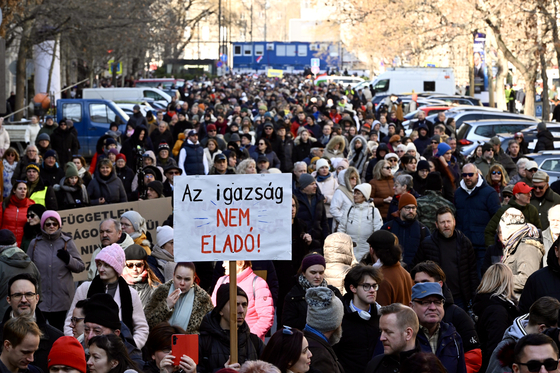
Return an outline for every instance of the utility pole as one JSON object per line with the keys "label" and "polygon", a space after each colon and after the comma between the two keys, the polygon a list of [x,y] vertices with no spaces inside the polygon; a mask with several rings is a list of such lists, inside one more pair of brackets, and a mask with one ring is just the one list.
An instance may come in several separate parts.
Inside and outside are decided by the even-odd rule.
{"label": "utility pole", "polygon": [[221,23],[222,17],[221,13],[222,9],[222,2],[223,1],[219,0],[219,4],[218,23],[218,33],[219,31],[218,40],[218,53],[219,61],[221,56],[222,51],[222,47],[221,28]]}

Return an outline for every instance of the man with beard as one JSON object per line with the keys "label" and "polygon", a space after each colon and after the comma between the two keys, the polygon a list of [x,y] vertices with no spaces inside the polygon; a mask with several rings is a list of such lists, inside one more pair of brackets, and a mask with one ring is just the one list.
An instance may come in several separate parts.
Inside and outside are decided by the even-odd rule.
{"label": "man with beard", "polygon": [[344,306],[331,289],[319,286],[307,290],[305,298],[308,306],[307,313],[307,323],[303,331],[309,343],[309,349],[312,353],[311,368],[322,372],[339,373],[344,373],[344,370],[332,346],[340,341],[342,334],[342,323],[344,312]]}
{"label": "man with beard", "polygon": [[449,207],[441,207],[436,214],[436,229],[431,236],[423,240],[417,252],[412,264],[413,266],[419,263],[427,260],[431,260],[437,263],[443,270],[447,278],[447,284],[457,305],[464,310],[474,296],[479,280],[477,273],[476,258],[471,242],[464,234],[455,229],[456,224],[453,212]]}
{"label": "man with beard", "polygon": [[429,237],[430,233],[426,226],[417,220],[417,201],[415,197],[408,193],[403,193],[399,199],[399,216],[395,218],[391,221],[384,224],[382,228],[389,231],[398,237],[399,243],[403,249],[403,260],[409,268],[420,245],[424,238]]}
{"label": "man with beard", "polygon": [[442,321],[444,314],[444,298],[441,286],[437,283],[426,282],[415,284],[412,289],[412,299],[410,306],[418,317],[420,326],[416,341],[423,352],[433,353],[438,357],[448,373],[466,373],[466,367],[462,340],[460,336],[453,325]]}

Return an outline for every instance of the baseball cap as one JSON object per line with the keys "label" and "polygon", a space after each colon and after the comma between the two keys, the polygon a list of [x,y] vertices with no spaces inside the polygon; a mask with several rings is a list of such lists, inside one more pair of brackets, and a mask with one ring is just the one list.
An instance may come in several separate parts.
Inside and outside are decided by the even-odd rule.
{"label": "baseball cap", "polygon": [[224,160],[226,160],[226,156],[222,153],[221,153],[214,155],[214,162],[222,160],[226,161]]}
{"label": "baseball cap", "polygon": [[412,300],[417,299],[422,299],[428,296],[432,295],[436,295],[444,299],[441,286],[438,282],[426,282],[424,283],[419,283],[415,284],[412,288]]}
{"label": "baseball cap", "polygon": [[194,135],[198,135],[196,130],[192,129],[194,130],[189,131],[188,134],[189,137]]}
{"label": "baseball cap", "polygon": [[536,162],[534,161],[527,161],[525,165],[525,169],[527,170],[536,169],[534,168],[538,169],[538,166]]}
{"label": "baseball cap", "polygon": [[528,193],[534,189],[534,188],[531,187],[524,182],[519,182],[517,183],[516,183],[513,189],[513,195],[515,195],[519,193]]}

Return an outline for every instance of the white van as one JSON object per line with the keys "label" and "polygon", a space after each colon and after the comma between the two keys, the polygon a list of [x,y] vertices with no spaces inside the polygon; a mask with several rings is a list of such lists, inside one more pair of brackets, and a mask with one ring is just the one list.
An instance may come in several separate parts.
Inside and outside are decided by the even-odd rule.
{"label": "white van", "polygon": [[322,83],[333,83],[338,85],[342,85],[345,89],[349,84],[352,88],[355,86],[365,81],[363,79],[358,77],[348,76],[333,76],[324,75],[318,76],[315,80],[315,85]]}
{"label": "white van", "polygon": [[83,99],[102,99],[114,101],[135,101],[144,98],[150,98],[154,100],[154,102],[167,106],[171,101],[171,96],[157,88],[147,87],[137,87],[133,88],[88,88],[83,90]]}
{"label": "white van", "polygon": [[454,95],[456,90],[454,73],[452,68],[414,67],[400,67],[398,68],[391,68],[373,79],[373,87],[375,91],[375,96],[382,95],[409,93],[413,91],[417,93],[429,93],[429,92]]}

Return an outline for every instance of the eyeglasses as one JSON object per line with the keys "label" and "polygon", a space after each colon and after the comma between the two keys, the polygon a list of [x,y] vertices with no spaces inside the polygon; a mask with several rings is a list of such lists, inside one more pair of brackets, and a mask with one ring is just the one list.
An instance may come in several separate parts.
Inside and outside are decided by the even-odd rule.
{"label": "eyeglasses", "polygon": [[57,227],[59,224],[56,222],[47,222],[43,224],[45,225],[43,226],[48,227]]}
{"label": "eyeglasses", "polygon": [[553,371],[557,369],[559,364],[559,360],[550,358],[543,361],[533,360],[531,360],[526,363],[517,363],[518,365],[522,365],[526,366],[529,372],[539,372],[542,366],[544,366],[545,370],[549,371]]}
{"label": "eyeglasses", "polygon": [[76,324],[85,319],[86,318],[83,318],[71,317],[70,322],[75,325]]}
{"label": "eyeglasses", "polygon": [[126,263],[127,268],[132,269],[133,267],[140,268],[144,267],[144,263]]}
{"label": "eyeglasses", "polygon": [[282,331],[283,334],[289,335],[293,335],[293,332],[291,327],[287,326],[284,325]]}
{"label": "eyeglasses", "polygon": [[437,306],[440,306],[444,304],[446,302],[442,299],[437,299],[439,300],[430,300],[432,301],[426,300],[414,300],[414,302],[423,306],[428,306],[432,304],[432,303]]}
{"label": "eyeglasses", "polygon": [[439,144],[439,142],[435,141],[430,142],[433,144]]}
{"label": "eyeglasses", "polygon": [[492,175],[500,175],[503,174],[499,171],[492,171]]}
{"label": "eyeglasses", "polygon": [[472,178],[474,175],[474,173],[463,173],[461,174],[462,178],[468,178],[466,177]]}
{"label": "eyeglasses", "polygon": [[357,285],[362,287],[365,292],[369,291],[372,289],[375,291],[377,291],[379,287],[379,284],[375,283],[376,284],[362,283],[364,284],[359,284]]}
{"label": "eyeglasses", "polygon": [[38,294],[37,293],[29,292],[25,293],[14,293],[10,295],[10,298],[12,298],[17,301],[21,299],[25,296],[26,299],[29,299],[34,297]]}

